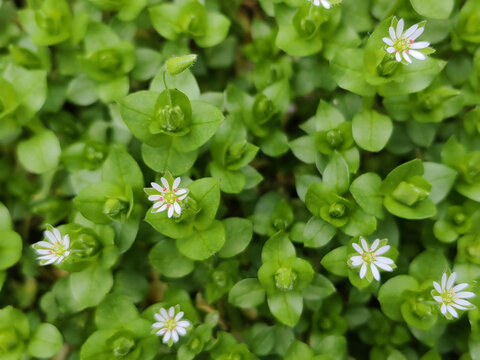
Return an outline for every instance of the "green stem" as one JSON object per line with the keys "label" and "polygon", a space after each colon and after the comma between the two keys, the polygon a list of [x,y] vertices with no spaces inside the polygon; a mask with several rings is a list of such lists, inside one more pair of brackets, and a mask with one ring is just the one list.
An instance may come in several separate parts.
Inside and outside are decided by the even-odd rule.
{"label": "green stem", "polygon": [[164,71],[163,74],[163,80],[165,88],[167,91],[167,95],[169,103],[170,106],[173,107],[173,102],[171,96],[166,80],[166,71]]}

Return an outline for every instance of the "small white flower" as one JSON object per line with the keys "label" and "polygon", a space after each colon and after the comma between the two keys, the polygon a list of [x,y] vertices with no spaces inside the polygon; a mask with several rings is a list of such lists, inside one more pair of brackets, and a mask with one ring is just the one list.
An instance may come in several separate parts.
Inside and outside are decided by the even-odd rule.
{"label": "small white flower", "polygon": [[353,248],[361,255],[352,256],[350,259],[352,266],[356,267],[361,265],[360,272],[360,278],[362,279],[366,276],[368,268],[370,269],[373,276],[378,282],[380,279],[380,274],[378,268],[390,272],[394,270],[391,265],[395,264],[393,260],[387,257],[378,255],[386,253],[390,249],[390,245],[385,245],[377,249],[380,243],[380,239],[376,239],[370,247],[364,237],[360,237],[361,245],[354,243],[352,244]]}
{"label": "small white flower", "polygon": [[40,265],[48,265],[53,263],[58,264],[62,263],[69,255],[71,251],[69,250],[70,242],[69,235],[67,234],[62,237],[60,232],[57,228],[52,228],[52,231],[47,230],[43,233],[47,241],[40,241],[32,245],[36,252],[40,255],[36,258],[40,261]]}
{"label": "small white flower", "polygon": [[151,195],[147,199],[154,202],[152,213],[158,213],[168,209],[167,213],[169,218],[173,217],[174,212],[178,215],[180,215],[182,210],[180,202],[187,197],[188,189],[178,188],[181,180],[178,176],[174,181],[172,185],[172,189],[170,189],[170,186],[166,178],[162,177],[161,180],[163,187],[153,181],[151,184],[152,187],[159,192],[159,194]]}
{"label": "small white flower", "polygon": [[330,9],[331,5],[329,1],[327,0],[311,0],[311,1],[313,4],[314,5],[318,7],[318,6],[322,5],[324,8],[329,9]]}
{"label": "small white flower", "polygon": [[414,42],[424,31],[424,26],[419,27],[419,24],[415,24],[403,32],[404,26],[404,20],[400,19],[395,30],[392,25],[389,28],[389,33],[390,37],[384,37],[383,40],[388,46],[386,50],[389,54],[395,53],[395,58],[397,62],[402,62],[402,56],[407,63],[412,63],[411,56],[419,60],[425,60],[426,56],[421,52],[416,50],[426,48],[431,44],[426,41]]}
{"label": "small white flower", "polygon": [[184,336],[187,332],[186,328],[190,326],[190,322],[187,320],[181,320],[185,312],[181,311],[176,314],[175,308],[173,306],[168,309],[168,313],[165,308],[161,308],[158,313],[154,315],[155,319],[159,322],[154,323],[152,326],[155,330],[157,336],[163,336],[163,343],[167,343],[171,339],[173,343],[178,342],[180,336]]}
{"label": "small white flower", "polygon": [[[439,304],[441,313],[448,318],[448,312],[452,317],[458,318],[458,314],[454,308],[462,310],[468,310],[475,306],[465,299],[476,296],[473,292],[461,291],[468,287],[469,283],[464,283],[454,286],[456,276],[456,272],[453,272],[448,278],[446,273],[442,274],[441,285],[437,282],[433,281],[434,290],[432,290],[432,296]],[[437,296],[433,294],[437,292]]]}

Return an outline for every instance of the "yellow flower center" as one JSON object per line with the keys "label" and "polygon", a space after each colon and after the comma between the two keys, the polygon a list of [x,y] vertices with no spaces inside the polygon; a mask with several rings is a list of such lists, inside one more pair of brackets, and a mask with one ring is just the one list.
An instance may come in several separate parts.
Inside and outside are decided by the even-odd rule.
{"label": "yellow flower center", "polygon": [[164,327],[171,331],[177,327],[177,323],[173,317],[171,317],[165,321],[165,323]]}
{"label": "yellow flower center", "polygon": [[402,37],[395,41],[393,47],[397,50],[395,51],[403,53],[406,50],[408,55],[408,49],[409,51],[411,44],[415,41]]}
{"label": "yellow flower center", "polygon": [[362,256],[364,262],[368,264],[369,264],[373,263],[376,259],[376,257],[375,252],[367,251],[369,252],[364,252],[364,254]]}

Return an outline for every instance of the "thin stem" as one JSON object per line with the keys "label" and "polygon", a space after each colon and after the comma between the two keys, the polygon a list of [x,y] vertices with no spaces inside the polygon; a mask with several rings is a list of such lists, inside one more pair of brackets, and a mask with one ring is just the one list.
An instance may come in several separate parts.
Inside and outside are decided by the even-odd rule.
{"label": "thin stem", "polygon": [[168,101],[170,106],[173,107],[173,102],[171,96],[166,80],[166,71],[164,71],[163,74],[163,80],[165,87],[166,91],[167,89],[167,93]]}

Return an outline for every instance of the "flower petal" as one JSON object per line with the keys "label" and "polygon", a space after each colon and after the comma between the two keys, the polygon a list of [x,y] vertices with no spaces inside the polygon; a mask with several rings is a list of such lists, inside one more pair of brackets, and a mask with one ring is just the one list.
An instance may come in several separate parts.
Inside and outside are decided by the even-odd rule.
{"label": "flower petal", "polygon": [[181,214],[181,210],[182,210],[179,204],[177,203],[179,202],[175,202],[173,205],[174,211],[179,215]]}
{"label": "flower petal", "polygon": [[366,241],[363,237],[360,237],[361,244],[364,250],[365,251],[369,251],[369,247],[367,242]]}
{"label": "flower petal", "polygon": [[165,210],[166,210],[167,206],[167,204],[163,204],[159,209],[154,212],[158,213],[161,212]]}
{"label": "flower petal", "polygon": [[431,44],[429,42],[425,41],[420,41],[422,42],[417,42],[413,43],[410,45],[410,49],[422,49],[427,47]]}
{"label": "flower petal", "polygon": [[376,256],[376,261],[381,262],[381,263],[390,265],[394,264],[394,261],[391,259],[387,257],[381,256],[377,257]]}
{"label": "flower petal", "polygon": [[441,288],[443,293],[443,290],[445,290],[447,281],[447,274],[445,273],[443,273],[441,281]]}
{"label": "flower petal", "polygon": [[390,39],[391,38],[385,37],[382,39],[387,45],[392,46],[394,45],[394,42]]}
{"label": "flower petal", "polygon": [[409,38],[409,40],[414,40],[418,38],[424,31],[424,27],[420,27],[422,28],[418,28]]}
{"label": "flower petal", "polygon": [[361,279],[363,279],[365,276],[367,271],[367,267],[365,263],[364,263],[361,268],[360,270],[360,274],[359,274]]}
{"label": "flower petal", "polygon": [[174,211],[174,206],[170,206],[168,209],[168,216],[170,219],[173,215]]}
{"label": "flower petal", "polygon": [[179,177],[175,178],[175,179],[172,186],[172,190],[173,190],[177,189],[181,181],[181,179],[182,178]]}
{"label": "flower petal", "polygon": [[408,63],[412,63],[412,61],[408,55],[408,50],[407,50],[402,53],[402,54],[404,58]]}
{"label": "flower petal", "polygon": [[360,256],[353,256],[349,259],[352,261],[352,265],[355,266],[357,266],[363,263],[364,261],[362,257]]}
{"label": "flower petal", "polygon": [[445,315],[447,312],[447,307],[443,302],[440,309],[441,313]]}
{"label": "flower petal", "polygon": [[49,265],[55,262],[56,260],[57,262],[57,257],[54,256],[52,257],[47,261],[45,262],[41,262],[40,265],[44,266]]}
{"label": "flower petal", "polygon": [[152,195],[148,196],[148,200],[151,201],[157,201],[161,199],[162,199],[162,195],[158,194],[156,195]]}
{"label": "flower petal", "polygon": [[190,322],[187,320],[182,320],[177,322],[177,327],[179,327],[186,328],[190,326]]}
{"label": "flower petal", "polygon": [[433,280],[433,285],[435,289],[438,293],[442,293],[443,292],[441,287],[439,283],[434,281]]}
{"label": "flower petal", "polygon": [[70,239],[68,234],[66,234],[63,238],[63,245],[65,250],[69,249],[70,245]]}
{"label": "flower petal", "polygon": [[376,239],[371,246],[371,251],[375,251],[379,245],[380,244],[380,240],[378,239]]}
{"label": "flower petal", "polygon": [[446,285],[446,289],[448,290],[452,288],[454,284],[456,277],[456,272],[453,272],[449,277]]}
{"label": "flower petal", "polygon": [[380,268],[386,271],[390,271],[389,272],[393,271],[393,268],[390,266],[384,263],[377,261],[375,261],[374,264]]}
{"label": "flower petal", "polygon": [[179,337],[176,330],[174,328],[172,331],[172,339],[174,343],[178,342],[179,338]]}
{"label": "flower petal", "polygon": [[161,321],[162,322],[157,322],[152,325],[153,328],[163,328],[165,326],[165,322]]}
{"label": "flower petal", "polygon": [[362,248],[356,243],[352,243],[352,247],[360,254],[363,255],[364,252]]}
{"label": "flower petal", "polygon": [[162,206],[165,202],[163,201],[159,201],[154,203],[152,208],[155,209],[156,209]]}
{"label": "flower petal", "polygon": [[453,301],[455,302],[454,303],[459,305],[466,306],[472,306],[473,304],[466,300],[461,299],[457,299]]}
{"label": "flower petal", "polygon": [[396,50],[395,57],[395,58],[397,62],[401,62],[401,56],[399,52],[397,51]]}
{"label": "flower petal", "polygon": [[378,281],[380,281],[380,275],[378,270],[374,264],[372,264],[374,263],[370,264],[370,267],[374,278]]}
{"label": "flower petal", "polygon": [[180,336],[182,336],[186,335],[187,332],[185,328],[181,327],[177,327],[176,330]]}
{"label": "flower petal", "polygon": [[62,237],[60,232],[57,228],[53,228],[53,233],[55,237],[56,241],[60,243],[62,241]]}
{"label": "flower petal", "polygon": [[178,196],[181,195],[185,194],[189,191],[187,189],[181,188],[182,189],[177,189],[176,195]]}
{"label": "flower petal", "polygon": [[[164,187],[162,190],[163,191],[169,191],[170,189],[169,184],[166,178],[162,177],[161,180],[161,182]],[[165,189],[167,190],[164,190]]]}
{"label": "flower petal", "polygon": [[157,321],[162,322],[164,322],[169,318],[164,316],[163,312],[159,313],[161,314],[158,313],[154,314],[154,317]]}
{"label": "flower petal", "polygon": [[171,336],[171,331],[169,330],[168,329],[164,336],[162,341],[163,343],[167,343]]}
{"label": "flower petal", "polygon": [[436,301],[440,303],[443,303],[443,298],[440,296],[433,296],[433,297],[435,300]]}
{"label": "flower petal", "polygon": [[54,248],[53,247],[53,244],[49,242],[45,241],[40,241],[34,244],[34,245],[45,248],[50,249]]}
{"label": "flower petal", "polygon": [[462,283],[460,284],[459,284],[453,287],[453,291],[457,293],[458,292],[462,290],[463,290],[469,286],[469,284],[467,283]]}
{"label": "flower petal", "polygon": [[54,232],[48,231],[44,231],[44,236],[53,244],[55,244],[57,242],[54,234],[52,233]]}
{"label": "flower petal", "polygon": [[178,199],[176,200],[180,201],[184,200],[187,196],[189,194],[185,194],[176,198]]}
{"label": "flower petal", "polygon": [[447,305],[447,309],[448,311],[453,317],[458,318],[458,314],[455,310],[451,305]]}
{"label": "flower petal", "polygon": [[404,36],[405,37],[407,38],[413,34],[418,27],[418,24],[415,24],[413,25],[405,31]]}
{"label": "flower petal", "polygon": [[162,193],[163,192],[163,188],[157,183],[153,182],[151,182],[151,186],[156,190]]}
{"label": "flower petal", "polygon": [[48,255],[52,254],[52,250],[42,249],[35,249],[36,252],[41,255]]}
{"label": "flower petal", "polygon": [[390,245],[386,245],[384,246],[383,246],[376,251],[375,250],[375,255],[380,255],[385,253],[390,250]]}
{"label": "flower petal", "polygon": [[459,298],[463,299],[467,298],[471,298],[476,296],[476,294],[472,292],[460,292],[456,294],[456,297]]}
{"label": "flower petal", "polygon": [[167,320],[169,317],[167,312],[165,308],[161,308],[160,310],[160,314],[162,315],[165,320]]}
{"label": "flower petal", "polygon": [[396,49],[393,47],[389,47],[386,49],[387,53],[391,54],[395,52]]}
{"label": "flower petal", "polygon": [[327,0],[320,0],[320,1],[324,8],[329,9],[330,9],[331,5],[330,4]]}
{"label": "flower petal", "polygon": [[410,55],[419,60],[425,60],[426,58],[426,56],[422,53],[418,51],[414,50],[410,50],[409,53]]}
{"label": "flower petal", "polygon": [[462,310],[468,310],[468,308],[458,304],[454,303],[453,303],[450,305],[457,309]]}
{"label": "flower petal", "polygon": [[185,312],[181,311],[175,316],[174,320],[178,322],[184,315],[184,313]]}
{"label": "flower petal", "polygon": [[168,312],[169,318],[173,318],[175,314],[175,309],[172,305],[168,310]]}
{"label": "flower petal", "polygon": [[404,27],[404,20],[402,19],[400,19],[397,24],[396,31],[397,38],[400,38],[402,36]]}

